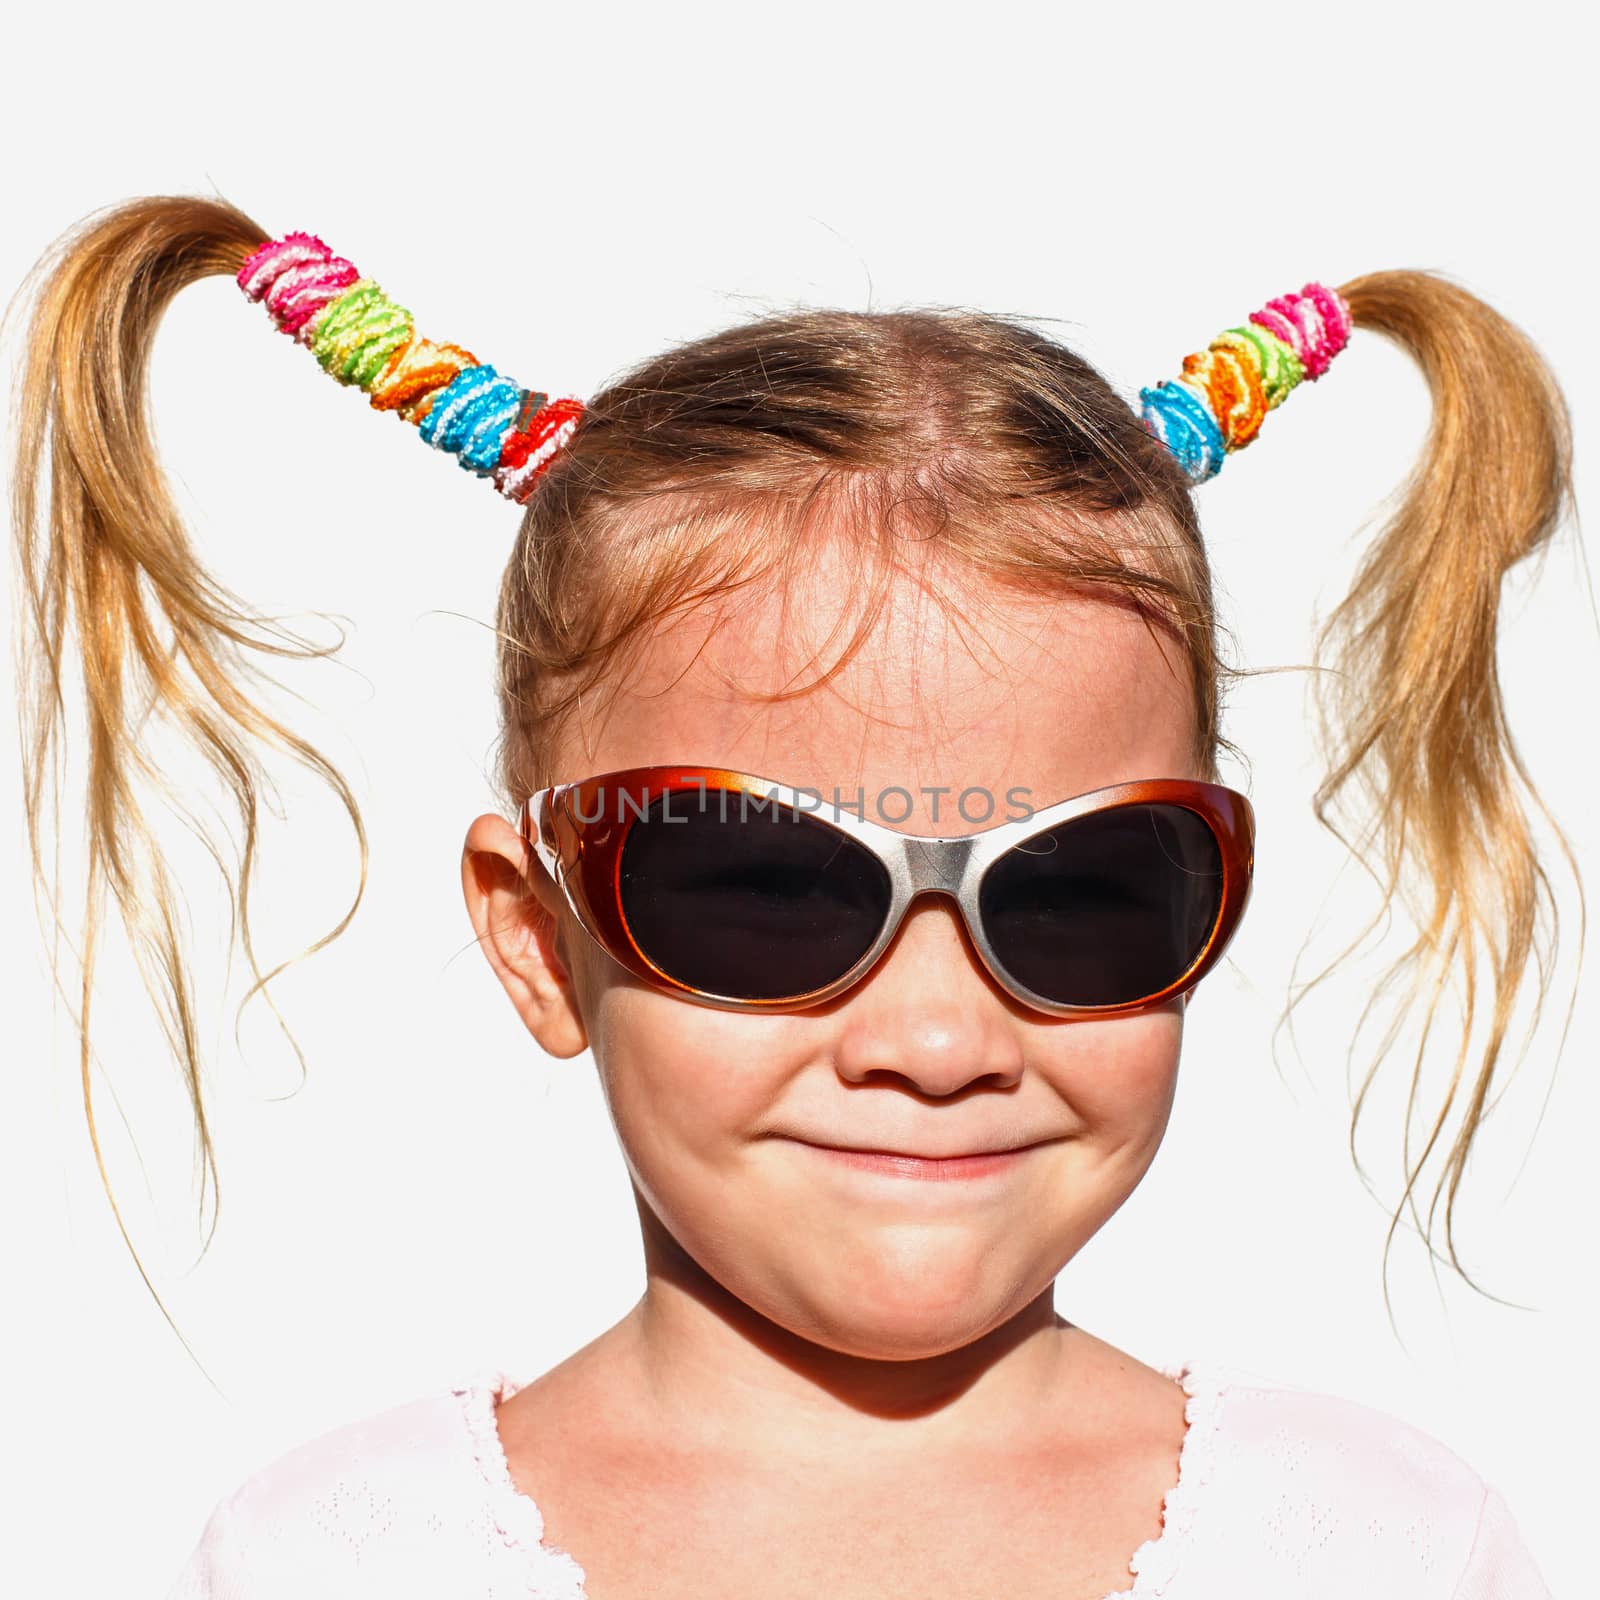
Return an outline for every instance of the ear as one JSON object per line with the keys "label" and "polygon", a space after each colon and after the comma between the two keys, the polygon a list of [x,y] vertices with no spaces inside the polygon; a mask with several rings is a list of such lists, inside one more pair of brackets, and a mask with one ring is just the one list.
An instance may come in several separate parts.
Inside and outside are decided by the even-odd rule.
{"label": "ear", "polygon": [[563,903],[559,891],[513,826],[497,814],[484,814],[471,823],[463,848],[461,885],[479,945],[529,1031],[548,1054],[563,1059],[580,1054],[589,1044],[571,974],[557,947]]}

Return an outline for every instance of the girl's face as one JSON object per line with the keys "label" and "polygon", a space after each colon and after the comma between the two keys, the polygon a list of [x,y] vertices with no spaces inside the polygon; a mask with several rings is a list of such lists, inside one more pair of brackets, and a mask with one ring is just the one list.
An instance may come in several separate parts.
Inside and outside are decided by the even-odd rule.
{"label": "girl's face", "polygon": [[[496,934],[516,916],[507,862],[523,859],[513,828],[487,816],[470,833],[464,879],[485,949],[534,1034],[553,1055],[591,1047],[646,1223],[647,1248],[671,1252],[676,1272],[703,1272],[762,1316],[801,1337],[846,1354],[901,1360],[944,1353],[977,1339],[1028,1306],[1128,1197],[1154,1159],[1173,1101],[1182,1027],[1181,1001],[1119,1019],[1060,1019],[1029,1011],[994,984],[950,902],[932,895],[913,903],[893,942],[863,981],[825,1005],[786,1014],[734,1013],[691,1003],[643,985],[599,950],[566,911]],[[950,616],[913,577],[900,578],[871,636],[839,676],[795,701],[761,706],[748,693],[807,681],[834,656],[856,620],[845,575],[824,560],[803,588],[681,621],[657,634],[623,691],[562,750],[562,781],[627,767],[679,761],[721,766],[867,802],[896,785],[918,799],[901,830],[940,836],[974,831],[953,802],[969,786],[991,791],[998,821],[1015,786],[1034,809],[1113,783],[1159,776],[1193,776],[1191,686],[1178,647],[1115,601],[986,595]],[[941,1155],[1029,1147],[994,1175],[939,1181],[860,1170],[814,1145]],[[492,853],[503,891],[488,892],[473,851]],[[543,904],[559,905],[536,866]]]}

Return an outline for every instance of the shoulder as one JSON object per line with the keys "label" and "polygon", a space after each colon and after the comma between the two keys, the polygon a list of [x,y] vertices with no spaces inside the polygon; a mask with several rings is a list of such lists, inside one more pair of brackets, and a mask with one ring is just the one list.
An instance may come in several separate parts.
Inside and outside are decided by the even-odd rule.
{"label": "shoulder", "polygon": [[[1352,1583],[1365,1583],[1370,1600],[1403,1594],[1410,1600],[1474,1600],[1475,1596],[1503,1593],[1507,1600],[1548,1600],[1504,1500],[1446,1443],[1393,1414],[1338,1395],[1263,1382],[1242,1373],[1213,1368],[1211,1380],[1216,1392],[1215,1434],[1206,1487],[1196,1514],[1193,1565],[1202,1570],[1224,1556],[1236,1579],[1241,1553],[1248,1550],[1257,1583],[1284,1585],[1291,1592],[1329,1596]],[[1516,1575],[1516,1585],[1485,1589],[1497,1570]]]}
{"label": "shoulder", "polygon": [[280,1455],[247,1478],[214,1507],[184,1571],[168,1594],[168,1600],[252,1600],[291,1593],[307,1597],[394,1596],[451,1591],[504,1546],[496,1535],[472,1429],[473,1401],[489,1394],[490,1374],[335,1427]]}
{"label": "shoulder", "polygon": [[1314,1494],[1349,1505],[1406,1506],[1443,1512],[1456,1511],[1475,1519],[1486,1489],[1479,1475],[1442,1441],[1393,1414],[1338,1395],[1241,1378],[1225,1390],[1226,1434],[1241,1469],[1247,1465],[1273,1485],[1280,1498]]}

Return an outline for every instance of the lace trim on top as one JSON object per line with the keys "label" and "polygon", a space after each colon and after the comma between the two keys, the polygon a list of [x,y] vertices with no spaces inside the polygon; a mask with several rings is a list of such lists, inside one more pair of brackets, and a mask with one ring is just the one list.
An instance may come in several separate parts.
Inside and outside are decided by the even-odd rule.
{"label": "lace trim on top", "polygon": [[1185,1361],[1176,1366],[1160,1366],[1164,1375],[1180,1383],[1188,1397],[1185,1408],[1186,1429],[1180,1448],[1177,1479],[1163,1497],[1161,1532],[1138,1548],[1128,1563],[1135,1580],[1131,1587],[1110,1596],[1105,1600],[1149,1600],[1165,1594],[1190,1542],[1192,1527],[1215,1468],[1226,1377],[1207,1362],[1197,1369],[1193,1361]]}
{"label": "lace trim on top", "polygon": [[495,1418],[496,1401],[510,1398],[528,1382],[492,1368],[457,1386],[451,1392],[461,1404],[476,1467],[489,1490],[488,1511],[497,1534],[506,1547],[526,1558],[530,1566],[529,1594],[537,1600],[586,1600],[584,1570],[569,1553],[544,1541],[543,1515],[533,1498],[520,1491],[513,1481]]}
{"label": "lace trim on top", "polygon": [[[496,1403],[512,1398],[529,1381],[489,1368],[451,1391],[461,1404],[476,1466],[489,1491],[488,1508],[497,1534],[509,1549],[524,1556],[531,1566],[529,1594],[535,1600],[587,1600],[584,1570],[570,1553],[544,1540],[544,1518],[534,1499],[515,1487],[495,1419]],[[1191,1530],[1214,1471],[1227,1377],[1209,1363],[1185,1361],[1156,1369],[1181,1385],[1188,1397],[1185,1408],[1186,1427],[1179,1454],[1177,1479],[1163,1497],[1161,1531],[1138,1548],[1128,1562],[1133,1584],[1104,1600],[1153,1600],[1165,1594],[1190,1542]]]}

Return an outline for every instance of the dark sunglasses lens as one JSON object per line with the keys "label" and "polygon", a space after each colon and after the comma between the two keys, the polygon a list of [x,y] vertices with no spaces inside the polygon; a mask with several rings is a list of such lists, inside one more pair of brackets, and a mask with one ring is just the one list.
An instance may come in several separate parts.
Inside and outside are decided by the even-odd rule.
{"label": "dark sunglasses lens", "polygon": [[739,999],[773,1000],[795,998],[822,988],[844,974],[865,954],[882,927],[892,895],[889,875],[877,859],[847,835],[805,813],[735,792],[693,789],[658,796],[630,827],[620,858],[620,901],[632,938],[649,961],[674,980],[710,994]]}
{"label": "dark sunglasses lens", "polygon": [[1210,827],[1198,813],[1169,804],[1138,804],[1089,815],[1047,829],[998,858],[983,878],[979,893],[981,920],[996,957],[1020,983],[1055,1003],[1092,1007],[1130,1004],[1158,993],[1182,977],[1203,952],[1221,911],[1223,882],[1221,851]]}

